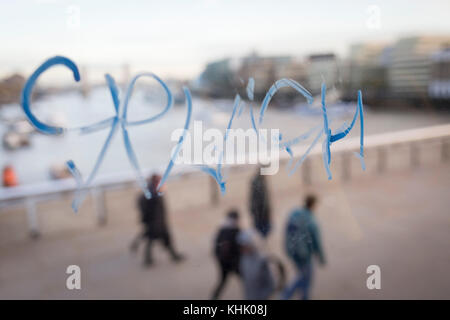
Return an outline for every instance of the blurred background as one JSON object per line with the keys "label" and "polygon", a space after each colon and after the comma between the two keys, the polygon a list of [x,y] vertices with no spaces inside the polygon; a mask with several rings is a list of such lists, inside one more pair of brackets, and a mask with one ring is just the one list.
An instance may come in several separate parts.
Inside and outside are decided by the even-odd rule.
{"label": "blurred background", "polygon": [[[79,298],[208,299],[215,284],[217,272],[212,252],[214,236],[230,208],[239,209],[243,228],[250,228],[249,197],[251,176],[257,171],[254,165],[224,166],[227,193],[222,197],[216,183],[206,174],[189,165],[175,167],[167,185],[165,200],[170,227],[177,247],[187,256],[181,264],[172,264],[164,253],[155,247],[155,265],[148,269],[142,268],[141,254],[134,256],[129,252],[129,244],[140,229],[136,198],[140,193],[120,135],[115,136],[79,214],[72,213],[71,204],[76,186],[65,166],[65,161],[72,159],[85,177],[91,172],[109,129],[83,135],[71,131],[59,137],[40,134],[28,122],[20,106],[20,94],[26,80],[43,61],[58,54],[72,59],[81,71],[81,82],[74,82],[69,70],[55,66],[40,77],[33,92],[33,112],[44,122],[66,127],[86,125],[114,116],[112,100],[104,79],[105,72],[113,75],[123,92],[131,78],[140,71],[152,71],[164,80],[174,94],[174,106],[162,120],[130,129],[131,141],[145,175],[164,171],[176,142],[170,140],[172,131],[184,125],[186,110],[182,86],[187,86],[193,94],[193,120],[201,120],[205,128],[216,128],[224,132],[230,118],[236,93],[247,99],[246,88],[249,77],[255,78],[254,100],[233,123],[233,128],[251,128],[249,107],[257,113],[267,91],[277,79],[292,78],[304,86],[315,98],[311,106],[293,89],[283,88],[276,93],[266,114],[263,127],[280,129],[284,136],[293,138],[322,123],[319,92],[323,81],[327,86],[327,106],[333,131],[350,122],[356,109],[357,90],[362,90],[364,105],[366,171],[352,152],[359,151],[359,121],[348,136],[331,147],[333,180],[328,181],[318,146],[292,177],[287,174],[288,158],[283,154],[278,174],[267,177],[274,227],[264,249],[283,261],[290,281],[296,274],[283,249],[285,223],[290,209],[300,205],[306,193],[314,193],[319,199],[316,215],[321,228],[328,265],[316,271],[312,299],[449,299],[450,239],[450,37],[449,2],[433,0],[422,2],[400,1],[223,1],[219,0],[181,1],[134,1],[113,3],[109,1],[20,0],[0,3],[0,121],[2,184],[0,188],[0,298],[75,299]],[[136,86],[129,106],[129,120],[141,120],[164,109],[166,94],[154,80],[141,79]],[[66,267],[73,264],[81,266],[82,290],[66,289]],[[380,265],[382,286],[380,290],[369,290],[366,285],[368,265]],[[235,276],[226,287],[223,298],[243,299],[240,282]],[[298,160],[313,140],[312,136],[297,146],[293,153]]]}

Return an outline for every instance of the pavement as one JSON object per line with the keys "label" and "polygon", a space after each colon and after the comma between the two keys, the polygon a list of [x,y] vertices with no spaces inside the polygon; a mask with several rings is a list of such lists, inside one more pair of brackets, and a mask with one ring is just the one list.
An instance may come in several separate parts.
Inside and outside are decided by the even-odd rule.
{"label": "pavement", "polygon": [[[216,206],[209,204],[208,179],[168,184],[167,194],[168,216],[176,247],[188,258],[180,264],[173,263],[161,246],[154,246],[155,265],[150,268],[142,267],[142,250],[134,254],[129,251],[130,242],[140,230],[135,202],[137,189],[112,191],[107,195],[108,221],[105,226],[97,226],[89,198],[77,216],[70,211],[70,195],[61,200],[49,201],[39,206],[39,219],[43,233],[39,239],[30,239],[27,235],[25,211],[20,209],[3,209],[0,213],[0,299],[209,299],[218,274],[212,254],[212,240],[228,209],[237,207],[241,213],[243,227],[248,228],[250,224],[247,206],[248,174],[241,173],[234,176],[229,183],[229,191]],[[298,176],[289,182],[282,176],[269,178],[274,228],[265,250],[282,259],[287,269],[288,280],[293,280],[295,272],[283,249],[283,231],[287,215],[292,208],[300,204],[304,195],[309,192],[315,192],[321,198],[316,213],[320,225],[327,262],[327,266],[315,268],[312,299],[450,299],[450,253],[449,249],[450,237],[450,164],[446,162],[427,167],[399,170],[383,174],[359,175],[348,181],[337,179],[315,183],[309,186],[302,185]],[[66,289],[67,267],[74,264],[81,267],[81,290]],[[378,265],[381,270],[381,290],[369,290],[366,285],[368,276],[366,272],[368,265]],[[235,276],[229,280],[222,299],[242,299],[241,284]]]}

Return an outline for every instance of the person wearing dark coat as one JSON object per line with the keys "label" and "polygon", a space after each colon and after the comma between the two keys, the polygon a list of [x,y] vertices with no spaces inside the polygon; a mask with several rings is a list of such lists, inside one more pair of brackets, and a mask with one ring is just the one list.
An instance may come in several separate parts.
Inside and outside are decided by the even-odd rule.
{"label": "person wearing dark coat", "polygon": [[261,234],[263,238],[267,238],[268,235],[271,229],[271,210],[270,205],[269,194],[266,182],[265,176],[260,174],[259,168],[258,171],[254,177],[251,182],[250,203],[249,202],[250,211],[255,229]]}
{"label": "person wearing dark coat", "polygon": [[163,195],[158,194],[157,187],[161,179],[161,176],[155,174],[150,178],[149,187],[152,197],[148,200],[143,193],[138,199],[138,206],[141,216],[141,221],[144,226],[144,230],[133,242],[131,246],[132,251],[137,250],[138,243],[142,239],[146,241],[146,245],[144,255],[144,265],[149,266],[153,263],[151,248],[154,241],[161,241],[164,246],[167,250],[174,261],[179,261],[183,259],[183,256],[178,253],[174,249],[166,219],[166,212]]}
{"label": "person wearing dark coat", "polygon": [[214,246],[214,252],[220,271],[218,283],[213,292],[212,297],[214,300],[218,299],[224,287],[229,274],[235,273],[235,274],[239,275],[240,252],[240,247],[237,240],[240,230],[238,221],[240,216],[236,210],[232,210],[228,214],[224,225],[219,230],[216,236]]}

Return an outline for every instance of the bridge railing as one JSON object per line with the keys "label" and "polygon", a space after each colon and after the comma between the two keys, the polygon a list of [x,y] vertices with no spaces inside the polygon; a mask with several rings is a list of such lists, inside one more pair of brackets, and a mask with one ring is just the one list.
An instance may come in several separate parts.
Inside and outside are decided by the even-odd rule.
{"label": "bridge railing", "polygon": [[[433,154],[437,157],[443,162],[450,160],[450,124],[371,135],[365,137],[364,146],[366,153],[370,155],[371,160],[376,162],[375,169],[371,171],[380,174],[388,170],[387,165],[388,161],[395,153],[408,151],[407,162],[404,166],[416,167],[421,165],[421,159],[425,154],[424,145],[431,142],[440,144],[439,155]],[[9,207],[24,207],[26,211],[29,231],[32,236],[38,235],[40,231],[38,220],[37,204],[72,194],[76,189],[76,185],[73,179],[58,180],[0,189],[0,210]],[[107,214],[105,194],[111,190],[133,188],[137,185],[135,181],[135,175],[130,172],[99,176],[92,185],[87,188],[92,197],[98,223],[103,226],[107,220]],[[337,143],[332,146],[332,159],[340,158],[341,163],[340,172],[332,172],[341,178],[347,180],[352,178],[351,169],[351,153],[359,150],[359,137],[347,138]],[[174,170],[171,180],[182,180],[192,175],[205,175],[199,171],[188,170],[190,168],[181,166]],[[219,190],[215,182],[211,179],[208,201],[209,205],[216,205],[220,200]],[[303,171],[302,178],[304,184],[312,184],[311,175],[312,167],[308,159],[299,170]],[[321,145],[317,145],[310,153],[309,158],[319,159],[322,152]],[[307,149],[309,145],[301,145],[293,148],[294,153],[298,159]],[[244,165],[227,166],[230,172],[241,170]],[[287,163],[288,155],[284,152],[280,152],[280,162]],[[403,146],[402,151],[394,150],[398,146]],[[149,174],[152,170],[144,170],[144,174]]]}

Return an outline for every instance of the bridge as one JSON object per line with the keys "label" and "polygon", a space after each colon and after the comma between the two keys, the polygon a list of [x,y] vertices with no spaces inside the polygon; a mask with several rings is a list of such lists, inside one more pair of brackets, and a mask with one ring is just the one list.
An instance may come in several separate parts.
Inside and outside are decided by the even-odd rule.
{"label": "bridge", "polygon": [[[77,215],[71,211],[70,204],[75,184],[69,180],[2,190],[0,200],[0,298],[62,298],[67,299],[94,298],[179,299],[185,298],[208,299],[217,273],[211,253],[213,236],[228,209],[235,206],[241,212],[243,227],[251,226],[247,206],[249,180],[256,168],[249,166],[235,166],[228,170],[227,195],[220,197],[217,187],[210,178],[199,172],[180,173],[168,182],[167,199],[169,218],[176,245],[188,258],[182,264],[172,264],[162,250],[155,249],[155,267],[143,269],[141,253],[134,257],[128,250],[129,242],[139,231],[135,200],[139,192],[131,176],[125,174],[99,178],[90,190],[92,197],[88,198]],[[366,172],[361,171],[359,160],[350,153],[358,148],[359,139],[349,139],[332,147],[332,181],[328,181],[322,164],[320,148],[314,149],[308,159],[292,177],[288,177],[285,168],[288,158],[282,159],[280,171],[276,176],[268,176],[273,208],[274,231],[264,250],[281,258],[287,267],[289,280],[295,274],[282,249],[283,227],[289,210],[299,204],[306,193],[314,192],[321,198],[316,214],[321,225],[328,265],[317,270],[313,298],[321,299],[424,298],[450,298],[450,282],[446,274],[450,267],[448,252],[450,219],[448,211],[450,204],[448,193],[450,185],[450,125],[444,125],[370,136],[365,140]],[[70,291],[65,288],[66,268],[72,264],[80,265],[82,273],[82,289]],[[366,286],[366,268],[373,264],[381,266],[382,290],[368,290]],[[223,297],[240,299],[242,295],[238,280],[234,279],[228,284]],[[305,147],[301,146],[293,153],[300,154]],[[30,236],[41,235],[37,240]]]}

